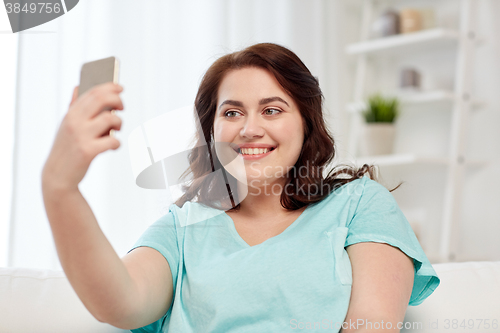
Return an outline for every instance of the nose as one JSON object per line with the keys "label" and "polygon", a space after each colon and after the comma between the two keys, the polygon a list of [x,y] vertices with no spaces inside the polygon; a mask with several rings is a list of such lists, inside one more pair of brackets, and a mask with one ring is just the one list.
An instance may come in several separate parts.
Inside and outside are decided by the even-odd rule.
{"label": "nose", "polygon": [[262,119],[260,119],[258,115],[253,114],[249,114],[245,122],[239,134],[243,137],[250,139],[261,137],[263,137],[265,133],[265,130],[261,123]]}

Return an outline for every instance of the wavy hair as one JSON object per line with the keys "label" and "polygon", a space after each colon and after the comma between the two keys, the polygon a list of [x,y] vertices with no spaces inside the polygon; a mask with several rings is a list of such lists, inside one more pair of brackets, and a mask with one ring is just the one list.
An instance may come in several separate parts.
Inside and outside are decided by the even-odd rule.
{"label": "wavy hair", "polygon": [[[238,210],[240,205],[236,203],[237,194],[231,191],[237,181],[222,167],[215,153],[213,138],[214,122],[217,107],[218,89],[225,75],[230,71],[250,67],[261,68],[271,73],[296,103],[303,119],[304,127],[304,139],[300,155],[292,170],[301,170],[306,169],[305,176],[301,176],[304,172],[287,172],[286,191],[282,191],[280,199],[281,205],[288,210],[297,210],[304,206],[320,201],[337,188],[363,176],[368,173],[370,178],[377,181],[377,166],[365,164],[359,168],[346,164],[337,165],[326,173],[320,172],[330,165],[335,157],[335,142],[325,124],[322,107],[324,98],[317,80],[295,53],[280,45],[269,43],[260,43],[221,57],[212,64],[203,77],[195,101],[195,114],[200,122],[195,147],[189,155],[189,167],[182,176],[186,178],[189,174],[192,180],[183,187],[184,193],[175,203],[180,207],[187,201],[195,201],[216,208]],[[218,182],[213,172],[220,169],[223,173],[226,183]],[[300,193],[300,189],[305,188],[309,189],[314,186],[316,194]],[[214,204],[226,201],[226,205]],[[288,190],[291,186],[291,195]]]}

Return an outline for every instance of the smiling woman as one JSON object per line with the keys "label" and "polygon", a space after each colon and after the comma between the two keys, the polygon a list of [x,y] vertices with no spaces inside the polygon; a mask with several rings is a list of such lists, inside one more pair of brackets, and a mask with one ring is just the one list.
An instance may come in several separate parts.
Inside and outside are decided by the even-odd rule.
{"label": "smiling woman", "polygon": [[195,102],[200,125],[198,143],[189,156],[190,167],[185,173],[193,176],[184,195],[170,207],[170,211],[148,228],[125,257],[119,258],[100,229],[94,215],[77,188],[92,160],[101,152],[119,147],[119,141],[105,134],[111,129],[121,130],[121,119],[105,109],[123,110],[122,87],[110,83],[97,86],[79,97],[76,88],[70,108],[62,123],[42,174],[44,202],[61,263],[70,282],[87,309],[100,321],[139,332],[283,332],[301,328],[300,323],[308,323],[305,328],[342,330],[361,329],[360,320],[385,326],[393,332],[403,318],[407,306],[421,303],[439,285],[439,280],[418,242],[408,222],[387,189],[365,175],[373,176],[373,167],[366,165],[359,169],[345,166],[322,172],[335,156],[334,142],[325,125],[322,108],[322,95],[318,82],[293,52],[276,44],[257,44],[238,52],[223,56],[210,67],[202,80]]}
{"label": "smiling woman", "polygon": [[[195,200],[213,208],[239,210],[243,200],[242,193],[256,194],[274,189],[273,204],[265,205],[275,212],[275,207],[282,207],[291,212],[323,199],[335,189],[368,173],[375,180],[375,166],[365,165],[359,169],[345,165],[340,165],[333,169],[324,178],[323,171],[335,157],[334,139],[326,127],[323,115],[323,96],[317,80],[299,58],[288,49],[271,43],[261,43],[220,58],[208,69],[200,85],[195,101],[195,111],[202,128],[203,137],[199,137],[195,146],[203,146],[206,141],[209,150],[194,150],[190,157],[190,168],[185,174],[193,176],[194,182],[185,188],[185,194],[175,203],[180,207],[187,201]],[[237,171],[232,171],[221,168],[220,156],[225,156],[223,151],[216,151],[218,147],[237,147],[245,163],[245,174],[236,175]],[[227,183],[220,183],[213,172],[220,168],[226,175]],[[303,192],[303,187],[319,189],[315,192]],[[269,148],[268,152],[262,154],[254,148]],[[236,179],[245,185],[245,191],[236,185]],[[255,200],[247,197],[246,204]],[[271,176],[263,177],[265,170]],[[267,196],[265,202],[269,201],[272,196]],[[299,178],[297,170],[302,170]],[[238,192],[231,190],[238,187]]]}
{"label": "smiling woman", "polygon": [[[374,180],[374,166],[365,165],[361,168],[340,165],[331,170],[323,170],[335,157],[334,139],[325,126],[322,108],[322,95],[318,82],[294,52],[275,44],[264,43],[221,57],[207,71],[200,85],[195,102],[195,115],[201,120],[196,147],[207,145],[208,149],[194,149],[189,157],[190,167],[185,174],[193,180],[184,188],[185,193],[170,209],[169,213],[149,228],[137,242],[129,255],[137,260],[152,248],[163,255],[168,263],[172,281],[168,312],[136,332],[158,332],[163,329],[181,332],[283,332],[300,328],[350,331],[349,322],[360,323],[359,319],[390,324],[393,333],[403,319],[407,305],[420,304],[437,286],[439,281],[407,221],[389,191]],[[298,327],[298,322],[309,323],[310,327]],[[359,324],[356,329],[366,328]]]}

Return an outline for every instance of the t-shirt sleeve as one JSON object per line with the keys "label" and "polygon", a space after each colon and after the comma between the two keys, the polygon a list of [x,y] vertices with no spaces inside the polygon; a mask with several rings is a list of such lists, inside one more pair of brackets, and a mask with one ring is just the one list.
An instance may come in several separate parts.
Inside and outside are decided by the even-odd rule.
{"label": "t-shirt sleeve", "polygon": [[417,305],[421,303],[436,289],[440,282],[437,275],[425,254],[408,222],[391,193],[382,185],[366,177],[358,204],[354,214],[347,226],[348,230],[345,247],[360,242],[374,242],[385,243],[398,248],[408,256],[413,259],[415,275],[412,293],[410,298],[409,305]]}
{"label": "t-shirt sleeve", "polygon": [[[164,256],[168,263],[172,274],[173,288],[173,298],[175,295],[178,269],[180,256],[179,252],[176,221],[172,210],[167,214],[160,218],[149,227],[141,236],[134,245],[130,251],[138,247],[149,247],[154,249],[161,253]],[[172,307],[172,305],[162,318],[146,326],[132,330],[131,331],[135,333],[157,332],[161,332],[162,327],[164,322],[170,314]]]}

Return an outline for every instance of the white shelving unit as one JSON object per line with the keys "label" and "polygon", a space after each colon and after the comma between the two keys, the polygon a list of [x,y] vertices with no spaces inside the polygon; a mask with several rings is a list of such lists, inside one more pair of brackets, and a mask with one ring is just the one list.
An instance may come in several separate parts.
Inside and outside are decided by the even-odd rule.
{"label": "white shelving unit", "polygon": [[[477,167],[484,165],[488,161],[468,161],[465,156],[465,138],[468,113],[481,103],[472,100],[470,90],[472,63],[471,54],[475,45],[475,34],[473,29],[474,9],[477,4],[472,0],[460,0],[460,18],[459,29],[455,30],[440,28],[435,28],[409,34],[403,34],[373,40],[369,40],[369,33],[374,11],[374,0],[363,0],[362,9],[362,21],[360,41],[346,47],[346,54],[357,57],[354,82],[353,101],[346,106],[350,116],[349,152],[355,156],[350,162],[357,165],[370,164],[395,167],[416,164],[427,164],[446,168],[447,177],[446,181],[441,222],[441,232],[439,244],[439,253],[429,255],[434,262],[455,260],[457,233],[456,226],[462,193],[462,182],[465,168],[469,166]],[[456,49],[456,60],[453,91],[441,90],[422,92],[406,93],[399,96],[402,105],[422,106],[431,103],[446,103],[451,112],[450,138],[447,156],[436,157],[413,153],[363,157],[356,156],[360,131],[363,121],[360,111],[364,108],[366,72],[370,64],[369,57],[378,57],[391,56],[404,57],[424,49],[432,53],[434,49],[443,47]]]}
{"label": "white shelving unit", "polygon": [[390,155],[382,155],[366,157],[357,158],[355,163],[360,165],[367,164],[375,164],[379,166],[390,166],[403,165],[423,163],[430,164],[442,165],[446,166],[448,163],[448,159],[443,157],[436,157],[426,156],[415,154],[394,154]]}
{"label": "white shelving unit", "polygon": [[[426,91],[428,92],[410,93],[405,93],[398,96],[400,102],[403,106],[415,104],[431,103],[442,102],[454,102],[458,97],[454,95],[454,93],[450,91]],[[366,108],[366,102],[362,101],[358,101],[347,104],[347,110],[351,112],[360,112]]]}
{"label": "white shelving unit", "polygon": [[358,55],[378,52],[382,53],[391,52],[401,52],[402,50],[406,51],[412,48],[426,46],[426,47],[441,46],[445,43],[455,43],[458,41],[460,34],[456,31],[446,29],[436,28],[404,35],[396,35],[374,40],[367,40],[357,43],[349,45],[346,49],[346,53],[350,55]]}
{"label": "white shelving unit", "polygon": [[[402,106],[431,103],[439,103],[444,102],[453,103],[460,99],[460,97],[455,95],[453,91],[435,90],[436,91],[415,92],[411,92],[401,93],[397,96]],[[351,112],[360,112],[366,108],[366,103],[363,101],[358,101],[347,104],[347,110]],[[482,107],[484,103],[481,101],[474,100],[470,102],[473,109]]]}

